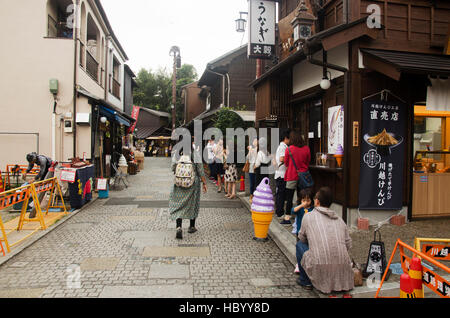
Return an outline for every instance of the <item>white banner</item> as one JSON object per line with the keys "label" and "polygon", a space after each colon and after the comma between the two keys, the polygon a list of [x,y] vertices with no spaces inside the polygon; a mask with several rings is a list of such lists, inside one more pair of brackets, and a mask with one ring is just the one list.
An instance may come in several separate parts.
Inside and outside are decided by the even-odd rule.
{"label": "white banner", "polygon": [[275,39],[276,35],[275,31],[276,21],[276,1],[249,0],[249,33],[248,56],[250,58],[270,59],[275,53]]}

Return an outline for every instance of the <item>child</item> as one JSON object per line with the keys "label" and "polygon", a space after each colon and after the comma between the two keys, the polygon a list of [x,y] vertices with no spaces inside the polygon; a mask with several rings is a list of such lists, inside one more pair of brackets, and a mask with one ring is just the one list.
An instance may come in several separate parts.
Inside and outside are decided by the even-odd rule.
{"label": "child", "polygon": [[[299,194],[298,203],[297,201],[298,206],[292,208],[291,213],[292,215],[296,215],[295,221],[293,225],[293,229],[292,233],[298,235],[300,230],[303,217],[306,213],[313,211],[314,207],[313,193],[311,189],[302,189]],[[299,273],[298,264],[297,264],[295,269],[295,273]],[[298,242],[298,236],[297,239]]]}

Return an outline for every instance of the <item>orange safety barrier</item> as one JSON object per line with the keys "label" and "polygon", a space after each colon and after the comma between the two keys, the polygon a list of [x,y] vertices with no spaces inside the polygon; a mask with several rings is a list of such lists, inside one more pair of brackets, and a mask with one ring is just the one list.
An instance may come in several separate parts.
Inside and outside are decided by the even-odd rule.
{"label": "orange safety barrier", "polygon": [[0,171],[0,193],[5,191],[3,180],[1,170]]}
{"label": "orange safety barrier", "polygon": [[[44,230],[47,228],[44,221],[42,212],[38,198],[38,194],[50,191],[49,203],[45,212],[46,215],[48,215],[50,208],[58,208],[63,209],[63,211],[67,213],[61,189],[58,182],[56,177],[49,179],[45,180],[31,184],[32,191],[35,196],[35,200],[34,200],[37,213],[36,215],[42,216],[31,219],[25,218],[25,214],[23,208],[20,216],[17,230],[21,230],[25,222],[41,222],[41,229]],[[53,205],[56,198],[55,193],[57,190],[63,206],[57,206]]]}
{"label": "orange safety barrier", "polygon": [[[63,209],[63,212],[68,213],[65,205],[60,186],[56,177],[50,179],[38,182],[25,186],[4,192],[0,194],[0,210],[5,209],[18,203],[22,203],[22,208],[18,223],[17,228],[6,233],[3,222],[0,215],[0,228],[2,236],[0,239],[0,243],[5,242],[6,247],[8,254],[10,251],[10,247],[18,244],[32,235],[39,230],[45,230],[47,227],[44,220],[44,215],[38,198],[38,194],[46,192],[50,192],[49,202],[46,209],[45,214],[48,215],[50,208],[58,208]],[[12,244],[9,243],[7,235],[15,231],[19,231],[23,229],[23,225],[27,222],[39,222],[41,228],[38,228],[18,241]],[[27,209],[31,198],[36,209],[36,216],[32,219],[26,217]],[[56,206],[55,202],[58,196],[61,200],[63,206]]]}
{"label": "orange safety barrier", "polygon": [[[412,269],[413,270],[412,274],[416,277],[415,272],[418,268],[414,266],[411,268],[410,264],[418,262],[412,259],[420,257],[422,261],[426,261],[450,274],[450,268],[440,263],[431,257],[412,247],[406,244],[399,239],[398,238],[387,266],[387,269],[389,269],[397,249],[399,250],[403,272],[406,274]],[[422,283],[442,298],[450,298],[450,283],[442,277],[425,266],[422,266]],[[387,275],[388,270],[386,270],[383,276],[378,289],[374,298],[399,298],[397,297],[383,297],[379,296],[380,291]],[[405,253],[404,249],[405,249],[413,253],[413,257],[408,257]],[[411,287],[414,291],[414,283],[410,280]],[[418,297],[416,294],[414,297]]]}
{"label": "orange safety barrier", "polygon": [[[23,202],[22,209],[22,213],[26,212],[29,200],[32,195],[32,189],[30,185],[26,186],[0,193],[0,210],[4,209],[19,203]],[[0,215],[0,228],[2,236],[0,239],[0,242],[4,242],[8,253],[10,252],[10,245],[8,241],[7,234],[9,234],[13,231],[6,233],[4,225]]]}
{"label": "orange safety barrier", "polygon": [[[11,165],[11,164],[6,166],[6,186],[10,187],[11,185],[11,181],[10,176],[15,176],[13,175],[17,174],[20,176],[27,171],[28,167],[28,165]],[[40,168],[36,166],[30,171],[29,175],[35,175],[39,173],[40,169]],[[15,168],[18,167],[18,169]]]}

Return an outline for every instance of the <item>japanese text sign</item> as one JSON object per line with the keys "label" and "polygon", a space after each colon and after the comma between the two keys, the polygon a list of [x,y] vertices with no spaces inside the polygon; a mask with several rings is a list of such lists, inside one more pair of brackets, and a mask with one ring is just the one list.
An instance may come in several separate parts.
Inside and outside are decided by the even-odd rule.
{"label": "japanese text sign", "polygon": [[275,36],[276,14],[276,2],[272,1],[250,0],[249,3],[249,33],[248,56],[249,58],[270,59],[275,53]]}
{"label": "japanese text sign", "polygon": [[361,159],[359,205],[359,209],[390,210],[400,210],[402,207],[403,195],[403,176],[405,157],[405,128],[406,118],[405,105],[394,102],[389,102],[377,100],[367,100],[363,102],[362,121],[362,126],[361,130],[363,139],[361,143]]}

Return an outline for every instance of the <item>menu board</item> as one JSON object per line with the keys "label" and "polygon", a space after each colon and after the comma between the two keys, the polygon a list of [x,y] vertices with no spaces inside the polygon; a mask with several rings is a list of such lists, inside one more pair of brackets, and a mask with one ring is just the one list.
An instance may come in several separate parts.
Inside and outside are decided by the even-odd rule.
{"label": "menu board", "polygon": [[405,156],[406,110],[406,105],[399,102],[388,102],[377,99],[363,101],[362,122],[361,130],[363,139],[361,143],[361,148],[359,206],[360,209],[382,210],[399,210],[402,208],[403,190],[403,176]]}

